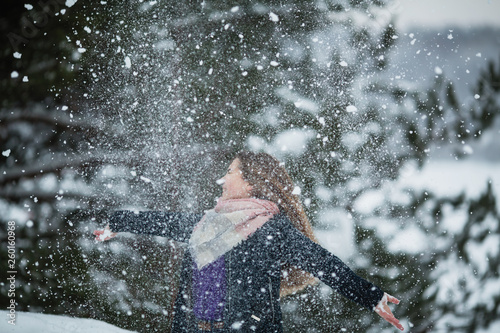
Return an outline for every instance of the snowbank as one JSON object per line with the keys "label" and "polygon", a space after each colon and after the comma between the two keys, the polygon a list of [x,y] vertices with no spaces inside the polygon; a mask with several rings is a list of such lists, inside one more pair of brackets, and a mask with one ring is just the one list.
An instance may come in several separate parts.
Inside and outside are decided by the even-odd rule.
{"label": "snowbank", "polygon": [[97,332],[102,333],[118,333],[133,332],[113,326],[107,323],[92,319],[87,319],[77,318],[59,315],[54,315],[26,312],[16,312],[16,316],[15,325],[9,324],[8,311],[0,311],[0,316],[2,319],[0,323],[0,332],[7,333],[13,332],[18,333],[31,333],[35,332],[52,333],[93,333]]}

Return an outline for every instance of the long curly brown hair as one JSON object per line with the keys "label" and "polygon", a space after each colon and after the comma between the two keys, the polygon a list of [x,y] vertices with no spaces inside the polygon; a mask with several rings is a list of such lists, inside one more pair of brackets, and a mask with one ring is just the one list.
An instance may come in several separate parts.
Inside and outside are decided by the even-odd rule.
{"label": "long curly brown hair", "polygon": [[[258,153],[246,151],[240,151],[236,156],[240,162],[239,168],[242,172],[243,177],[252,187],[252,196],[274,202],[300,232],[313,241],[317,242],[310,222],[299,199],[298,195],[293,194],[294,186],[293,182],[282,164],[277,159],[270,155],[262,152]],[[290,265],[286,265],[282,267],[280,292],[280,296],[283,297],[303,289],[307,286],[317,283],[317,279],[310,274],[295,267]]]}

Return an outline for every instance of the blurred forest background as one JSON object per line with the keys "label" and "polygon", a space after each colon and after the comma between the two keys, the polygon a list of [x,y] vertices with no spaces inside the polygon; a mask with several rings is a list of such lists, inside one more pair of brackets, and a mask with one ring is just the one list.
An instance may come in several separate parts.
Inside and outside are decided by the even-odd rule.
{"label": "blurred forest background", "polygon": [[[500,224],[499,199],[500,133],[500,33],[494,30],[399,33],[390,8],[394,2],[380,0],[262,1],[73,1],[3,1],[1,18],[0,111],[0,174],[1,274],[7,270],[6,223],[16,221],[17,310],[95,318],[138,332],[169,332],[173,297],[183,245],[161,238],[124,234],[106,243],[96,243],[91,232],[104,224],[111,211],[118,209],[201,211],[211,207],[220,190],[215,183],[239,149],[267,151],[283,161],[301,191],[302,199],[322,244],[343,259],[356,271],[403,301],[394,312],[411,332],[494,332],[500,325]],[[320,284],[282,300],[285,332],[390,332],[394,329]],[[0,281],[1,304],[9,304],[7,280]],[[473,43],[479,49],[470,56],[463,55],[464,47]]]}

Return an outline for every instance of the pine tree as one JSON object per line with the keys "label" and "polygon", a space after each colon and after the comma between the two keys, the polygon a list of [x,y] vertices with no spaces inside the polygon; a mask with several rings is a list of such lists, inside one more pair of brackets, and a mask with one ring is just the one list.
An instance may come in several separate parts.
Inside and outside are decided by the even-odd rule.
{"label": "pine tree", "polygon": [[[95,130],[94,124],[80,120],[80,112],[73,94],[78,96],[82,92],[69,88],[78,75],[78,57],[77,44],[66,39],[81,32],[76,26],[82,23],[82,18],[71,14],[71,9],[56,2],[12,2],[4,4],[2,11],[1,81],[2,101],[0,107],[0,162],[0,205],[2,230],[7,230],[8,223],[15,222],[15,231],[16,311],[37,311],[51,313],[63,313],[71,305],[84,303],[86,292],[79,287],[88,277],[85,273],[87,269],[78,244],[79,234],[70,220],[79,206],[79,200],[83,195],[89,203],[93,196],[78,191],[83,188],[74,185],[79,170],[93,161],[78,152],[88,131]],[[8,304],[6,285],[1,285],[2,304]],[[6,246],[6,239],[2,238],[2,259]],[[1,268],[7,272],[7,260],[2,260]]]}
{"label": "pine tree", "polygon": [[[465,193],[458,193],[454,196],[439,197],[431,187],[420,190],[409,188],[388,196],[370,213],[359,212],[357,218],[356,245],[363,258],[369,258],[368,267],[375,272],[375,279],[390,287],[404,301],[397,311],[397,315],[408,320],[412,332],[426,332],[432,329],[454,332],[472,332],[489,327],[498,318],[498,293],[490,287],[497,283],[499,266],[498,227],[500,220],[497,207],[498,193],[494,193],[490,179],[480,197],[470,197]],[[426,92],[407,92],[407,103],[415,101],[416,108],[406,110],[410,112],[418,111],[413,120],[405,124],[407,133],[413,130],[411,151],[421,157],[409,159],[415,163],[425,160],[429,151],[438,148],[448,152],[457,160],[466,159],[473,153],[474,141],[494,132],[500,109],[498,104],[500,67],[490,60],[487,68],[483,69],[471,93],[476,98],[463,102],[456,96],[452,81],[439,76],[433,86]],[[387,246],[396,234],[410,232],[414,235],[412,240],[429,250],[416,253],[390,250]],[[382,193],[392,193],[386,186]],[[393,230],[389,236],[384,230]]]}

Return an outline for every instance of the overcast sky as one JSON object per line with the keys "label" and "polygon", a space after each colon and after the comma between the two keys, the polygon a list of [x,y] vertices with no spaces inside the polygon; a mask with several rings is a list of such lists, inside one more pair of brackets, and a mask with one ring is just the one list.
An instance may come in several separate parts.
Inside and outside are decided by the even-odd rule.
{"label": "overcast sky", "polygon": [[494,26],[500,28],[500,0],[395,0],[395,3],[390,10],[395,14],[396,20],[396,27],[407,32],[413,28],[418,27],[441,28],[452,28],[458,26],[464,28],[468,28],[482,26]]}

